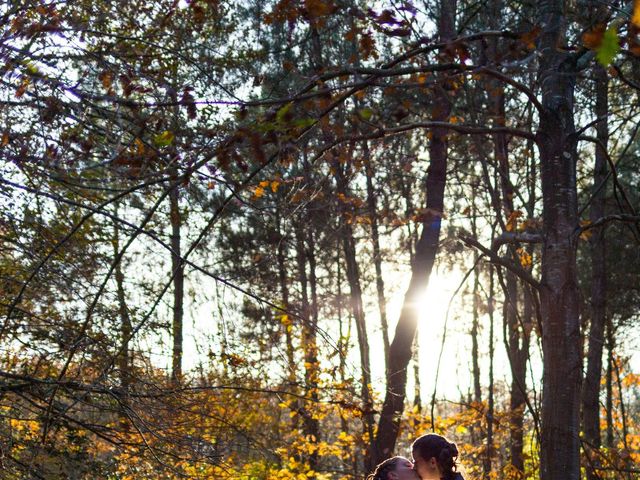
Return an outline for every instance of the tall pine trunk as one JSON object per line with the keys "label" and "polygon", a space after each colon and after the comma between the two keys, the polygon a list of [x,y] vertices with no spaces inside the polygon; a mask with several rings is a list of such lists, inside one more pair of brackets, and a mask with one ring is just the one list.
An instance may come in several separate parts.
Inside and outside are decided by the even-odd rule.
{"label": "tall pine trunk", "polygon": [[184,265],[181,261],[181,228],[182,220],[179,205],[179,196],[177,185],[169,194],[170,206],[171,238],[171,257],[172,271],[174,272],[173,287],[173,292],[174,296],[173,301],[172,336],[173,345],[172,352],[172,372],[171,377],[174,382],[180,381],[182,374],[183,338],[183,312],[184,290]]}
{"label": "tall pine trunk", "polygon": [[580,476],[580,425],[579,418],[582,365],[579,311],[579,297],[576,267],[576,232],[578,225],[576,181],[576,135],[574,123],[573,98],[576,75],[575,59],[567,51],[560,48],[565,42],[564,2],[557,0],[541,0],[538,4],[539,13],[538,23],[541,27],[539,79],[541,87],[542,107],[536,141],[539,147],[543,201],[543,245],[540,295],[542,320],[543,380],[540,469],[542,480],[578,480]]}
{"label": "tall pine trunk", "polygon": [[[605,228],[599,228],[594,230],[590,239],[591,261],[591,321],[588,340],[587,370],[584,382],[582,402],[584,439],[587,445],[586,453],[590,459],[587,463],[587,480],[594,480],[598,478],[595,468],[599,463],[598,450],[601,444],[599,411],[600,407],[599,397],[606,318],[606,291]],[[607,164],[606,153],[596,145],[593,190],[590,211],[591,222],[604,217],[606,190],[603,185],[607,175]],[[595,117],[601,119],[597,126],[597,137],[606,149],[608,141],[608,126],[607,122],[608,104],[608,84],[607,73],[604,68],[598,65],[595,72],[596,78],[595,84],[596,100]]]}

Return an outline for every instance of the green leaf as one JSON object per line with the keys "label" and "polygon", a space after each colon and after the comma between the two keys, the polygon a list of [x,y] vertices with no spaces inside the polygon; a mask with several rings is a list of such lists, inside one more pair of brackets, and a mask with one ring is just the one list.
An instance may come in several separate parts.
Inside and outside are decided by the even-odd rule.
{"label": "green leaf", "polygon": [[293,105],[293,102],[289,102],[278,110],[276,114],[276,120],[277,122],[282,123],[286,118]]}
{"label": "green leaf", "polygon": [[369,108],[362,108],[364,109],[360,109],[358,112],[361,118],[363,118],[365,121],[370,119],[373,115],[374,111]]}
{"label": "green leaf", "polygon": [[596,58],[599,63],[605,67],[607,67],[612,61],[615,56],[620,50],[620,46],[617,32],[615,27],[611,27],[606,30],[602,38],[601,44],[599,46],[596,51]]}
{"label": "green leaf", "polygon": [[306,118],[302,119],[299,119],[293,122],[293,126],[301,128],[305,128],[312,125],[316,122],[316,120],[312,118]]}
{"label": "green leaf", "polygon": [[159,134],[154,137],[154,142],[156,146],[161,147],[166,147],[170,145],[173,141],[175,137],[173,133],[167,130],[166,129],[163,133]]}

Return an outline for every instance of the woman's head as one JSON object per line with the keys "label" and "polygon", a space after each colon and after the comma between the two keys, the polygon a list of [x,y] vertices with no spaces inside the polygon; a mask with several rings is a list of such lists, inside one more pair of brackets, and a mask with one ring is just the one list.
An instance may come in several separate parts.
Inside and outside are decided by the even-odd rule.
{"label": "woman's head", "polygon": [[367,480],[419,480],[417,475],[413,468],[412,462],[406,458],[400,456],[396,456],[385,460],[378,465],[373,473],[367,477]]}
{"label": "woman's head", "polygon": [[458,455],[457,447],[442,436],[434,434],[428,434],[420,437],[413,442],[412,447],[412,454],[416,471],[422,480],[432,479],[434,480],[443,479],[448,480],[454,478],[456,471],[456,459]]}

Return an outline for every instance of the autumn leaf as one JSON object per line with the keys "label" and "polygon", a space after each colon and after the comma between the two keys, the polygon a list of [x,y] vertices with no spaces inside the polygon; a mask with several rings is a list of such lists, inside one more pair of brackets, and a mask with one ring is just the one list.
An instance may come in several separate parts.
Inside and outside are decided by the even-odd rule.
{"label": "autumn leaf", "polygon": [[539,26],[535,26],[533,29],[520,35],[520,40],[525,44],[527,48],[531,50],[535,49],[535,41],[540,34],[542,30]]}
{"label": "autumn leaf", "polygon": [[[581,240],[588,240],[592,235],[592,231],[591,229],[587,229],[583,231],[582,231],[579,236]],[[581,220],[580,222],[580,226],[584,228],[585,227],[589,226],[591,224],[591,220]]]}
{"label": "autumn leaf", "polygon": [[505,227],[506,231],[510,232],[515,231],[517,230],[518,222],[518,218],[522,217],[522,212],[519,210],[515,210],[513,211],[512,211],[507,220]]}
{"label": "autumn leaf", "polygon": [[141,139],[137,138],[134,141],[136,148],[136,153],[139,155],[143,155],[145,151],[145,147],[144,144]]}
{"label": "autumn leaf", "polygon": [[98,78],[102,84],[102,85],[106,91],[110,90],[112,86],[113,78],[113,74],[109,71],[106,70],[101,72],[98,76]]}
{"label": "autumn leaf", "polygon": [[377,60],[378,54],[375,47],[375,40],[370,32],[363,34],[360,38],[359,45],[359,49],[363,56],[363,60],[367,60],[368,58],[372,57]]}
{"label": "autumn leaf", "polygon": [[265,188],[259,185],[255,187],[253,194],[254,198],[260,198],[264,195],[265,191]]}
{"label": "autumn leaf", "polygon": [[640,0],[634,0],[633,13],[632,15],[631,22],[635,27],[640,28]]}
{"label": "autumn leaf", "polygon": [[27,77],[23,77],[21,83],[16,91],[15,95],[17,98],[21,98],[24,94],[26,90],[30,83],[30,79]]}
{"label": "autumn leaf", "polygon": [[523,268],[527,268],[531,266],[532,264],[532,257],[524,248],[520,248],[515,251],[518,255],[520,263]]}
{"label": "autumn leaf", "polygon": [[334,9],[333,3],[322,0],[304,0],[305,8],[307,12],[311,18],[315,18],[327,15],[331,13]]}
{"label": "autumn leaf", "polygon": [[595,50],[601,45],[606,28],[606,24],[598,24],[588,31],[582,34],[582,42],[585,47],[591,50]]}
{"label": "autumn leaf", "polygon": [[166,147],[170,145],[173,141],[175,137],[173,133],[167,130],[166,130],[160,134],[156,135],[154,138],[154,142],[156,146],[161,147]]}
{"label": "autumn leaf", "polygon": [[191,93],[192,87],[188,87],[183,90],[182,98],[181,96],[180,103],[181,105],[186,107],[188,116],[191,119],[195,119],[197,115],[197,111],[195,103],[195,99]]}
{"label": "autumn leaf", "polygon": [[601,44],[597,49],[596,58],[600,64],[606,67],[613,61],[613,59],[620,49],[620,44],[615,26],[611,28],[607,29],[603,36]]}
{"label": "autumn leaf", "polygon": [[365,120],[365,121],[370,120],[374,113],[372,109],[368,108],[363,108],[359,110],[358,109],[358,114],[361,118]]}
{"label": "autumn leaf", "polygon": [[293,106],[293,102],[289,102],[279,109],[276,114],[276,121],[280,123],[282,123],[290,119],[290,111]]}

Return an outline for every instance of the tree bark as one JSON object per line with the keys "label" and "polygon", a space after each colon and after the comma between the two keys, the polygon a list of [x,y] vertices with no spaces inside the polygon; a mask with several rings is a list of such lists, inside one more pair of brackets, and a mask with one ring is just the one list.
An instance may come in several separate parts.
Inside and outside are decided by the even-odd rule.
{"label": "tree bark", "polygon": [[[341,236],[343,251],[345,259],[346,275],[350,290],[350,303],[355,322],[359,349],[361,368],[361,394],[363,405],[363,415],[364,429],[370,439],[373,439],[374,420],[373,415],[373,402],[371,390],[370,354],[363,303],[359,268],[356,257],[356,245],[352,225],[348,220],[343,204],[341,210]],[[339,162],[334,162],[333,166],[335,173],[337,192],[345,198],[350,197],[343,167]]]}
{"label": "tree bark", "polygon": [[483,478],[487,480],[491,478],[493,450],[493,436],[494,414],[494,352],[495,354],[494,344],[494,266],[490,263],[489,272],[489,287],[488,310],[490,326],[489,341],[489,374],[488,397],[488,403],[486,416],[487,428],[486,450],[483,460]]}
{"label": "tree bark", "polygon": [[[302,344],[304,351],[305,383],[306,395],[315,401],[318,396],[318,384],[319,378],[317,352],[316,326],[313,321],[315,317],[311,311],[311,305],[309,301],[309,282],[306,267],[308,259],[305,243],[304,227],[300,218],[295,228],[297,261],[301,295],[301,304],[300,315],[303,319]],[[319,422],[312,414],[307,406],[303,406],[298,410],[303,420],[305,435],[311,438],[311,443],[318,443],[320,434]],[[314,471],[318,461],[318,454],[315,450],[308,457],[310,468]]]}
{"label": "tree bark", "polygon": [[181,225],[182,221],[179,205],[179,201],[178,186],[169,193],[170,205],[171,237],[171,245],[172,251],[171,255],[172,269],[174,276],[173,284],[174,288],[172,330],[173,347],[172,352],[172,372],[171,377],[173,382],[179,382],[182,376],[183,336],[183,311],[184,289],[184,265],[181,261]]}
{"label": "tree bark", "polygon": [[[131,339],[132,331],[132,325],[127,304],[124,283],[124,274],[122,268],[121,261],[116,265],[115,272],[115,276],[117,291],[118,305],[118,309],[120,320],[120,350],[117,363],[120,375],[120,385],[124,392],[128,390],[131,380],[130,357],[130,352],[129,343]],[[120,250],[119,239],[119,227],[117,221],[114,221],[114,232],[113,245],[114,255],[117,256]],[[119,214],[116,208],[116,216]]]}
{"label": "tree bark", "polygon": [[607,352],[608,350],[606,377],[606,416],[607,420],[606,439],[606,445],[609,449],[614,447],[613,420],[613,359],[614,339],[613,328],[611,319],[608,319],[607,324]]}
{"label": "tree bark", "polygon": [[539,13],[538,24],[541,25],[539,78],[541,86],[542,108],[536,139],[540,154],[543,201],[543,232],[542,269],[540,295],[542,316],[543,382],[541,438],[541,480],[578,480],[580,476],[580,425],[579,418],[582,365],[578,286],[576,268],[576,230],[578,226],[576,180],[576,140],[573,109],[573,97],[576,74],[575,59],[560,47],[564,42],[564,4],[559,0],[543,0],[538,3]]}
{"label": "tree bark", "polygon": [[[471,330],[472,350],[472,366],[474,393],[474,402],[480,404],[482,400],[480,376],[479,353],[479,346],[478,342],[479,330],[479,305],[480,275],[478,262],[479,256],[477,249],[474,253],[474,266],[475,264],[473,287],[472,293],[473,297],[472,302],[472,326]],[[477,210],[475,200],[477,192],[475,184],[472,188],[471,228],[473,237],[478,239],[477,224]]]}
{"label": "tree bark", "polygon": [[373,257],[376,275],[376,287],[382,333],[385,364],[385,371],[387,370],[389,354],[389,344],[388,323],[386,309],[386,301],[384,291],[384,281],[382,275],[382,261],[380,248],[378,224],[376,195],[373,184],[374,171],[371,162],[371,158],[368,145],[365,141],[363,144],[367,191],[367,200],[371,225],[371,236],[373,251]]}
{"label": "tree bark", "polygon": [[[599,400],[605,325],[606,321],[606,292],[607,288],[605,251],[605,227],[594,229],[590,238],[591,268],[591,320],[588,341],[587,369],[582,393],[583,425],[584,438],[587,444],[586,454],[591,458],[586,466],[588,480],[595,480],[599,478],[595,468],[600,464],[598,450],[601,444],[600,427],[600,404]],[[605,152],[596,146],[593,189],[590,212],[590,217],[592,222],[605,216],[605,208],[606,188],[601,188],[607,177],[607,161]],[[596,96],[595,116],[601,119],[597,126],[597,137],[605,148],[608,142],[608,84],[607,73],[603,67],[598,65],[595,72],[596,78],[595,86]]]}

